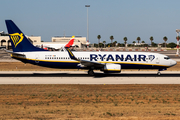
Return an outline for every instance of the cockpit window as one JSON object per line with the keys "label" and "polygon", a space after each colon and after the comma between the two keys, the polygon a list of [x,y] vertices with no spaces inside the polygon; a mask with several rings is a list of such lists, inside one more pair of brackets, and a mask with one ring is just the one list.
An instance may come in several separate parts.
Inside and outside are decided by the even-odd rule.
{"label": "cockpit window", "polygon": [[167,60],[171,58],[168,57],[164,57],[164,59],[166,59]]}

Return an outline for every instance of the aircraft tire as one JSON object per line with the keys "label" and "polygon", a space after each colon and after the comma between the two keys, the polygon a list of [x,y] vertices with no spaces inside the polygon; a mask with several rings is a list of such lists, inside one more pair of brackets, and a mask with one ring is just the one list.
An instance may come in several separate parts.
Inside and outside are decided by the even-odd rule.
{"label": "aircraft tire", "polygon": [[159,77],[161,74],[159,70],[157,74]]}
{"label": "aircraft tire", "polygon": [[93,76],[94,76],[94,72],[91,68],[88,72],[88,75]]}

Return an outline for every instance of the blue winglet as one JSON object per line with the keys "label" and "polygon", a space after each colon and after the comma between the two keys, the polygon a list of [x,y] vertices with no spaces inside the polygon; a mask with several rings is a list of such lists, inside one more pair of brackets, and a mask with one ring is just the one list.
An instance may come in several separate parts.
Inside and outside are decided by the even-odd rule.
{"label": "blue winglet", "polygon": [[78,60],[74,55],[69,48],[66,48],[66,50],[67,50],[69,55],[71,59]]}

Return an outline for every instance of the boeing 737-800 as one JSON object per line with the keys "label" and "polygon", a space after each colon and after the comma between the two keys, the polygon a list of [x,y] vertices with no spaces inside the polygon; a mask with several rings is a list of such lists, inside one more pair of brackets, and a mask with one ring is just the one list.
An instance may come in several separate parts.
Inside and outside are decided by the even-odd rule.
{"label": "boeing 737-800", "polygon": [[12,58],[19,60],[25,63],[30,63],[36,65],[53,68],[66,69],[88,69],[88,74],[90,75],[94,75],[94,71],[93,70],[97,69],[102,71],[105,73],[117,73],[121,72],[121,69],[158,69],[158,73],[159,75],[161,70],[165,70],[170,67],[176,65],[176,61],[172,60],[168,56],[156,53],[144,52],[90,52],[84,52],[70,51],[69,47],[74,43],[72,43],[73,38],[71,39],[69,43],[65,46],[66,50],[65,52],[57,51],[49,51],[33,46],[26,37],[21,31],[14,23],[12,20],[5,20],[12,46],[13,51],[9,51],[7,52],[11,53]]}

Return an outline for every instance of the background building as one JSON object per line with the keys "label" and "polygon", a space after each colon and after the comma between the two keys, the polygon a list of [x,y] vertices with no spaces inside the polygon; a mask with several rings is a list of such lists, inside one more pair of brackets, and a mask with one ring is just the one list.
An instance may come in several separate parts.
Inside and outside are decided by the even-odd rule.
{"label": "background building", "polygon": [[[50,45],[54,44],[58,46],[59,45],[63,45],[64,43],[64,45],[68,43],[72,36],[58,36],[52,37],[51,42],[41,42],[41,36],[26,36],[30,41],[33,45],[37,46],[41,46],[40,47],[46,44],[46,45],[48,44],[52,44]],[[8,34],[2,31],[1,33],[0,31],[0,44],[1,48],[2,46],[6,48],[6,49],[10,49],[12,48],[10,40]],[[81,48],[86,47],[88,43],[87,44],[86,37],[79,36],[75,36],[74,44],[72,44],[76,47]]]}
{"label": "background building", "polygon": [[[12,48],[10,40],[8,34],[2,31],[1,33],[0,31],[0,46],[2,47],[3,46],[7,49],[11,49]],[[32,42],[30,43],[36,44],[40,44],[41,42],[41,36],[25,36]]]}
{"label": "background building", "polygon": [[[86,37],[79,36],[75,36],[74,45],[75,46],[79,46],[77,47],[81,48],[85,47],[87,43],[86,38]],[[51,41],[52,39],[52,42],[60,42],[62,44],[67,44],[71,38],[73,36],[54,36],[56,37],[52,37]]]}
{"label": "background building", "polygon": [[[47,48],[61,49],[63,45],[64,47],[70,40],[72,36],[56,36],[51,38],[51,42],[44,42],[38,43],[34,43],[35,46],[40,47],[46,48],[49,47]],[[86,37],[76,36],[75,35],[73,47],[74,46],[78,48],[82,48],[87,47],[87,43],[88,44],[86,40]]]}

